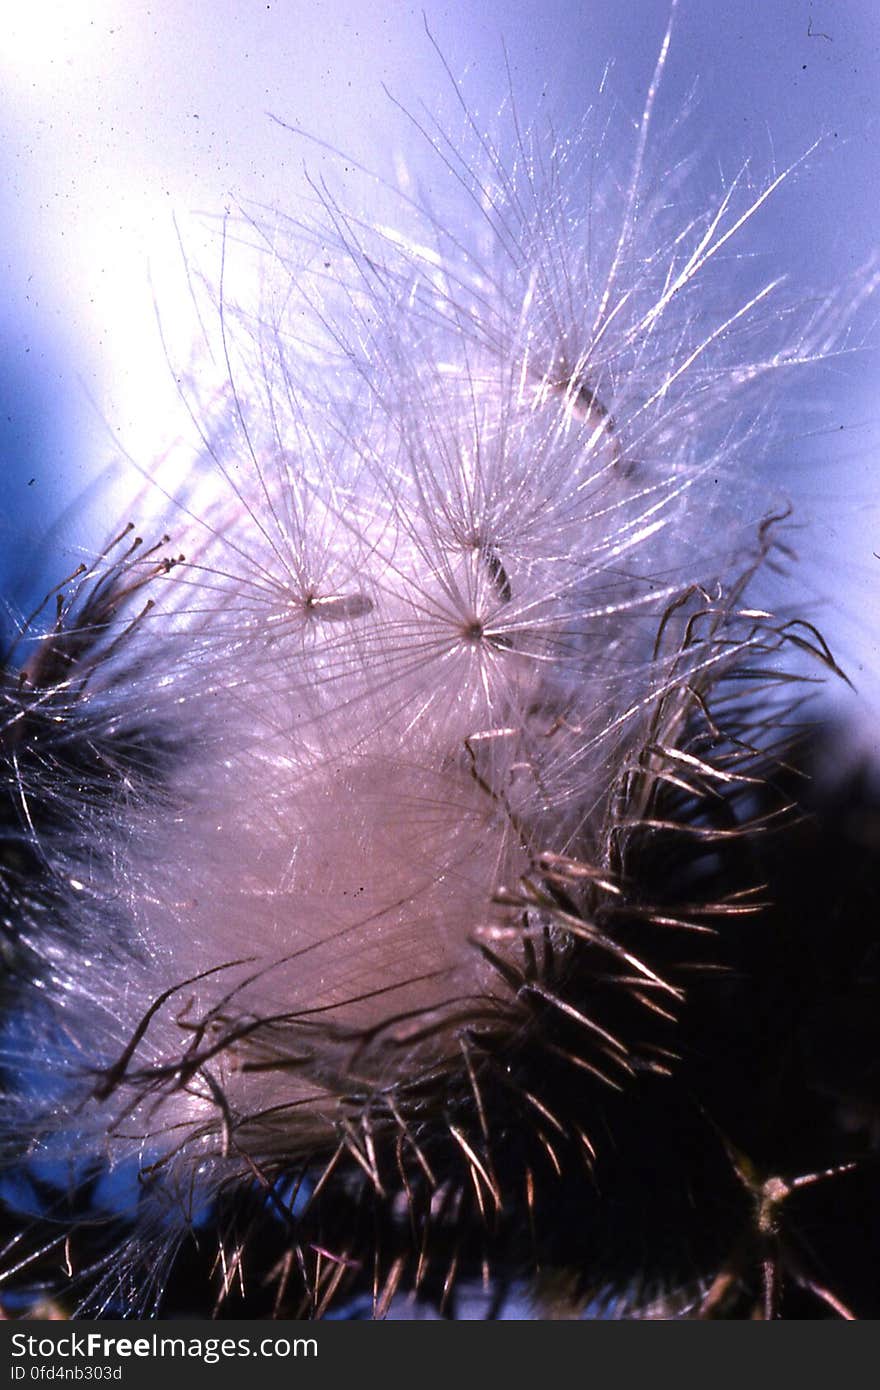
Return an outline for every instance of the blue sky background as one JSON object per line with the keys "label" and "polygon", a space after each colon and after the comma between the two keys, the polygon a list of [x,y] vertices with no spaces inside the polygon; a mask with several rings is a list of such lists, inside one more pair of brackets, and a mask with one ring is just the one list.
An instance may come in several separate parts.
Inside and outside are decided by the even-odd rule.
{"label": "blue sky background", "polygon": [[[5,22],[0,45],[0,177],[3,186],[0,318],[0,587],[22,603],[71,568],[115,520],[113,490],[99,479],[120,454],[112,435],[145,467],[185,426],[156,323],[157,305],[174,355],[185,361],[193,317],[180,288],[181,258],[176,222],[190,261],[210,275],[219,267],[218,217],[238,200],[291,208],[304,193],[303,163],[320,173],[322,155],[269,120],[267,112],[305,128],[390,177],[401,160],[418,176],[422,147],[385,92],[387,86],[405,107],[455,115],[449,79],[425,34],[422,5],[401,0],[153,0],[32,0]],[[863,265],[877,245],[880,216],[880,9],[874,0],[681,0],[655,127],[661,131],[693,90],[696,106],[689,128],[703,158],[701,177],[713,191],[749,157],[758,182],[824,136],[825,146],[769,206],[750,245],[807,290],[831,286]],[[562,132],[580,123],[607,70],[617,104],[637,119],[670,12],[669,0],[424,0],[426,21],[477,115],[489,125],[507,95],[506,48],[518,110],[524,120],[546,108]],[[810,400],[804,431],[777,451],[774,479],[793,497],[806,524],[803,590],[825,601],[846,659],[864,688],[880,693],[876,608],[880,569],[880,415],[877,353],[843,360],[822,382],[823,401]]]}

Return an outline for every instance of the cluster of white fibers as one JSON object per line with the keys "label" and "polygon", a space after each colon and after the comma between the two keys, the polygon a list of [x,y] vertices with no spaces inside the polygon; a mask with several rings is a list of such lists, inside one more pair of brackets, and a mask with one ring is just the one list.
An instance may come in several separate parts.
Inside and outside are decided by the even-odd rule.
{"label": "cluster of white fibers", "polygon": [[[462,142],[427,129],[438,183],[456,190],[441,212],[403,189],[395,226],[342,210],[325,186],[314,222],[243,223],[273,243],[262,304],[248,313],[218,294],[216,343],[229,383],[219,398],[194,405],[205,449],[168,497],[165,539],[141,543],[127,530],[32,617],[6,659],[0,741],[8,794],[1,868],[13,1007],[5,1038],[4,1145],[16,1162],[70,1159],[71,1182],[138,1165],[137,1213],[109,1255],[62,1224],[36,1255],[61,1251],[93,1311],[157,1308],[171,1259],[192,1225],[257,1199],[280,1241],[279,1308],[319,1312],[344,1291],[370,1287],[379,1312],[400,1288],[446,1297],[458,1275],[492,1267],[555,1189],[591,1191],[603,1095],[675,1069],[674,1018],[686,991],[675,962],[697,954],[707,921],[746,910],[749,883],[728,899],[655,912],[638,879],[644,839],[695,829],[713,844],[712,807],[745,826],[748,797],[784,717],[788,643],[826,655],[809,628],[773,618],[744,592],[775,540],[755,479],[781,370],[826,353],[838,327],[833,306],[794,308],[738,255],[744,226],[780,180],[754,189],[745,173],[687,221],[688,169],[650,183],[649,125],[664,51],[626,169],[607,167],[617,138],[590,125],[573,141],[511,127],[497,148],[466,114]],[[243,1221],[220,1236],[219,1287],[228,1293],[253,1256]],[[514,1276],[535,1272],[515,1241]]]}

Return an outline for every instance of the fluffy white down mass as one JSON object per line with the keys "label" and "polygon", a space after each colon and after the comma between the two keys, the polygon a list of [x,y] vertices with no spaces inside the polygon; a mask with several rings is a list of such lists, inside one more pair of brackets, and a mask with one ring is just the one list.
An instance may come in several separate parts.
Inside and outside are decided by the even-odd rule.
{"label": "fluffy white down mass", "polygon": [[[622,901],[644,918],[631,845],[665,823],[664,792],[698,802],[747,792],[787,710],[789,671],[833,664],[812,627],[766,610],[759,573],[778,540],[754,467],[772,449],[775,409],[792,368],[807,370],[839,345],[867,276],[833,300],[803,302],[744,261],[750,225],[786,174],[756,185],[747,169],[695,213],[686,161],[673,172],[652,158],[652,110],[669,36],[632,141],[592,120],[571,140],[505,115],[496,138],[463,111],[460,131],[425,125],[437,198],[404,189],[378,224],[321,185],[312,219],[238,217],[224,231],[224,259],[241,240],[269,245],[261,302],[243,308],[219,288],[196,293],[227,386],[209,401],[185,387],[204,447],[178,479],[140,483],[139,505],[158,532],[126,530],[23,625],[7,660],[0,738],[16,817],[4,866],[16,1003],[5,1037],[5,1147],[18,1160],[70,1157],[71,1175],[139,1167],[142,1211],[124,1254],[95,1260],[91,1308],[114,1310],[136,1261],[172,1249],[219,1194],[257,1187],[292,1221],[337,1180],[348,1195],[358,1183],[401,1229],[422,1202],[442,1226],[449,1193],[498,1212],[532,1182],[530,1163],[506,1177],[494,1149],[527,1115],[551,1171],[572,1144],[587,1169],[600,1139],[582,1119],[583,1086],[625,1088],[637,1073],[674,1067],[674,1051],[644,1035],[676,1013],[684,988],[669,972],[665,933],[707,930],[698,908],[656,917],[660,961],[612,923]],[[535,1035],[579,1089],[570,1115],[520,1080],[511,1112],[486,1094]],[[426,1240],[373,1276],[385,1295],[421,1283]],[[356,1259],[315,1245],[325,1269],[302,1277],[320,1309]],[[434,1171],[451,1144],[464,1178]],[[710,910],[746,911],[746,890]],[[138,1303],[161,1295],[161,1273]]]}

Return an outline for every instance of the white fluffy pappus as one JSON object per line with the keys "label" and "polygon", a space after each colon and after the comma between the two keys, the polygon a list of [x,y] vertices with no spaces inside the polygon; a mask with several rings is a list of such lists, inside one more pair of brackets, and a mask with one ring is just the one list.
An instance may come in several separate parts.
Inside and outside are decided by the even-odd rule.
{"label": "white fluffy pappus", "polygon": [[[220,281],[216,345],[229,385],[213,402],[193,404],[205,446],[180,486],[166,487],[169,535],[148,551],[127,531],[29,623],[7,657],[0,744],[8,786],[2,876],[14,1007],[5,1045],[4,1147],[16,1162],[70,1153],[74,1176],[139,1166],[139,1213],[108,1254],[89,1245],[87,1220],[64,1230],[68,1263],[90,1311],[155,1311],[191,1223],[258,1197],[281,1242],[276,1307],[314,1313],[366,1286],[380,1314],[402,1288],[442,1300],[475,1270],[535,1273],[508,1231],[531,1220],[538,1190],[592,1183],[603,1095],[675,1069],[674,1018],[686,994],[669,936],[692,955],[709,919],[747,912],[753,885],[661,913],[638,881],[645,836],[695,832],[709,843],[747,829],[746,803],[788,716],[790,661],[832,659],[811,627],[773,616],[745,591],[776,542],[753,472],[782,369],[823,359],[843,335],[840,303],[798,306],[773,282],[747,286],[736,247],[783,175],[753,190],[745,173],[707,210],[682,222],[689,170],[651,182],[650,124],[667,38],[624,177],[605,167],[613,141],[510,129],[503,153],[466,113],[463,143],[426,129],[438,176],[456,185],[454,220],[404,188],[396,227],[342,209],[325,186],[314,222],[244,222],[273,245],[263,301],[253,312],[230,304]],[[254,1242],[241,1225],[220,1234],[219,1294],[243,1279]]]}

